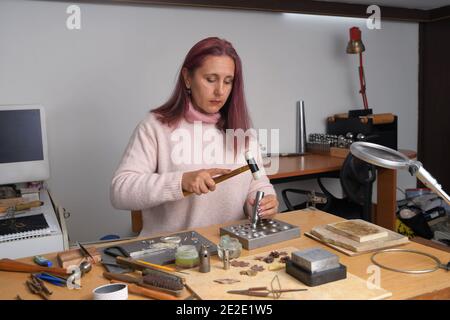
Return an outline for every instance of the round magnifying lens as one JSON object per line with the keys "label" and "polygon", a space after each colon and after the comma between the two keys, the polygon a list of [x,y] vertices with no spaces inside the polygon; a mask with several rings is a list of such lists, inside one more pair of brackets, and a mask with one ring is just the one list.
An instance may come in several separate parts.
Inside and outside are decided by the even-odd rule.
{"label": "round magnifying lens", "polygon": [[406,169],[411,165],[411,161],[408,157],[401,153],[393,149],[380,145],[372,143],[366,142],[355,142],[350,145],[350,151],[353,155],[362,160],[371,164],[381,167],[392,169]]}

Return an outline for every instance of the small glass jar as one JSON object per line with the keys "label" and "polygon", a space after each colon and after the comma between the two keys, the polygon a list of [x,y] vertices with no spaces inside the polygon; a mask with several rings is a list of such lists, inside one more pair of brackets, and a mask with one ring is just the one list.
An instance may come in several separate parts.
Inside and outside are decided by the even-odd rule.
{"label": "small glass jar", "polygon": [[181,268],[191,268],[195,267],[199,265],[199,254],[195,246],[191,245],[183,245],[179,247],[178,247],[176,252],[175,255],[175,265]]}
{"label": "small glass jar", "polygon": [[242,249],[242,245],[237,238],[232,238],[228,235],[225,235],[221,237],[220,242],[217,247],[218,249],[218,255],[221,260],[223,260],[223,251],[226,249],[230,250],[229,251],[229,259],[234,259],[239,257],[241,253]]}

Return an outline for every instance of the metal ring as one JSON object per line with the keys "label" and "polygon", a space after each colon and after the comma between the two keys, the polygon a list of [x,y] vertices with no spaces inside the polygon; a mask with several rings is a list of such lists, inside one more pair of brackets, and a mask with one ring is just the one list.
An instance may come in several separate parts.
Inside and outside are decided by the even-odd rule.
{"label": "metal ring", "polygon": [[[414,250],[408,249],[386,249],[377,252],[372,255],[371,260],[374,264],[380,267],[391,271],[412,274],[422,274],[436,271],[440,268],[441,262],[438,258],[430,254]],[[437,263],[435,267],[430,269],[416,270],[406,270],[398,269],[390,267],[383,265],[375,260],[375,256],[381,253],[391,253],[393,252],[401,252],[412,253],[425,256],[432,259],[432,260]]]}

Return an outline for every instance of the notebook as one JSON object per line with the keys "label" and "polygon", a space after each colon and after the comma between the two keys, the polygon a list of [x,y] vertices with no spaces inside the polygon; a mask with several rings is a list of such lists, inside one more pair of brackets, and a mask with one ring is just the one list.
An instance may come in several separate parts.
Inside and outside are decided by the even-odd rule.
{"label": "notebook", "polygon": [[4,219],[0,220],[0,242],[4,242],[28,238],[45,236],[51,234],[51,230],[47,222],[43,213],[39,214],[22,217]]}

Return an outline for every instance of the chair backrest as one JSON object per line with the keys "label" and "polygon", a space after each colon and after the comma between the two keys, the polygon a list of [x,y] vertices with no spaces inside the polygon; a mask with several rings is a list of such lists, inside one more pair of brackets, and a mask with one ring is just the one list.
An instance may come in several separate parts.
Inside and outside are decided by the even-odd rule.
{"label": "chair backrest", "polygon": [[364,194],[366,190],[364,188],[372,185],[376,178],[376,167],[373,165],[366,162],[355,157],[350,153],[349,153],[344,161],[344,162],[340,171],[340,181],[345,194],[353,201],[362,205],[365,200]]}
{"label": "chair backrest", "polygon": [[346,196],[352,201],[365,207],[364,218],[369,221],[371,216],[370,211],[371,211],[372,191],[372,185],[376,178],[376,167],[355,157],[350,152],[344,161],[344,162],[340,171],[340,180],[342,188]]}
{"label": "chair backrest", "polygon": [[140,233],[143,227],[142,213],[139,209],[139,211],[131,211],[132,229],[132,231],[136,233]]}

